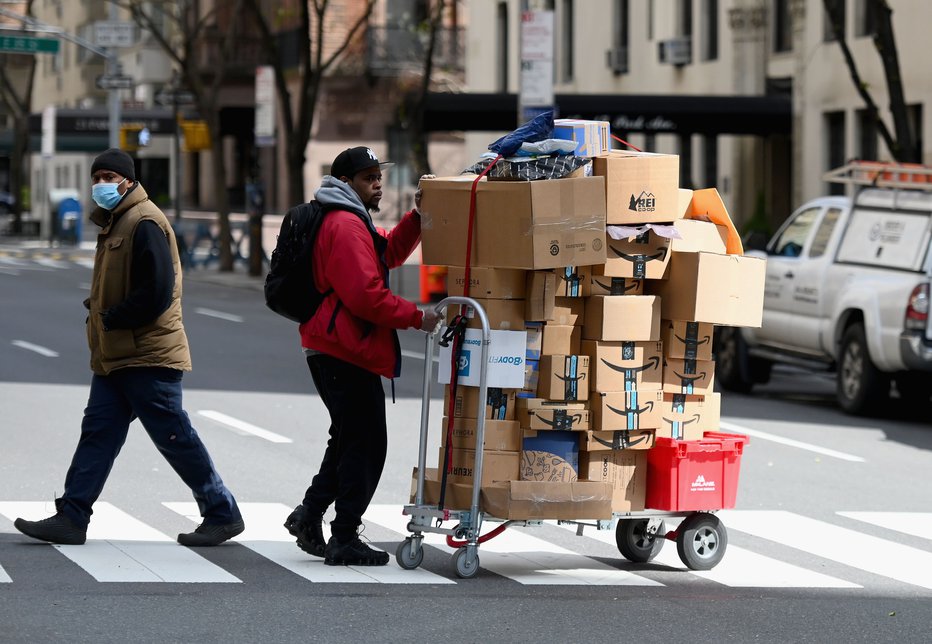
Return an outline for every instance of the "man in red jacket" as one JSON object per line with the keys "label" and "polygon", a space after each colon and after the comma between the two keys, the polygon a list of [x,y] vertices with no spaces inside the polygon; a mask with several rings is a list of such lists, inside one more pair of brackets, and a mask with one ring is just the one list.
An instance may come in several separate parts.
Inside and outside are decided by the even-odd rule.
{"label": "man in red jacket", "polygon": [[[420,240],[419,190],[415,209],[408,212],[390,233],[374,227],[369,211],[377,211],[381,197],[382,167],[386,167],[369,147],[356,147],[342,151],[332,163],[330,175],[324,177],[314,197],[327,212],[316,238],[312,262],[317,290],[328,294],[312,318],[300,326],[300,335],[313,381],[331,417],[330,436],[319,471],[305,494],[304,500],[284,523],[304,552],[323,558],[327,565],[386,565],[389,555],[372,549],[358,538],[358,529],[380,479],[387,451],[385,396],[380,377],[393,378],[400,375],[401,354],[396,329],[417,328],[430,332],[441,320],[433,310],[421,312],[414,303],[394,295],[388,285],[389,269],[402,265]],[[324,542],[321,517],[332,503],[336,513],[329,542]]]}

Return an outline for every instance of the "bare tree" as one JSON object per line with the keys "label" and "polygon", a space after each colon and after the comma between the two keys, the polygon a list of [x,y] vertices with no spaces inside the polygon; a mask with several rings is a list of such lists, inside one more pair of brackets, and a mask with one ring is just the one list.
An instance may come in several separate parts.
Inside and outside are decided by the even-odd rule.
{"label": "bare tree", "polygon": [[875,27],[872,39],[882,64],[889,97],[889,109],[893,124],[892,133],[881,116],[880,109],[874,100],[867,82],[862,78],[846,39],[844,25],[844,0],[822,0],[829,19],[834,37],[840,48],[855,87],[866,105],[868,112],[875,121],[879,133],[893,158],[901,162],[919,162],[920,152],[917,148],[915,135],[910,123],[898,57],[897,47],[892,24],[892,10],[887,0],[867,0],[865,9],[873,19]]}
{"label": "bare tree", "polygon": [[305,0],[299,3],[300,16],[297,31],[298,67],[297,103],[293,100],[286,78],[286,64],[268,16],[262,11],[260,0],[246,0],[246,4],[256,21],[263,38],[267,61],[274,69],[276,90],[282,117],[283,136],[286,148],[286,169],[289,202],[293,204],[304,202],[304,168],[306,161],[306,151],[313,125],[316,107],[320,96],[322,81],[327,72],[347,49],[368,22],[375,0],[367,0],[360,12],[337,44],[326,42],[326,22],[331,0]]}
{"label": "bare tree", "polygon": [[[26,178],[24,162],[28,154],[29,134],[29,125],[28,121],[32,102],[32,95],[36,64],[35,55],[8,54],[0,56],[0,101],[11,115],[13,122],[13,136],[10,167],[10,190],[14,199],[13,212],[12,232],[17,234],[22,231],[23,187],[26,183]],[[27,1],[24,14],[32,17],[33,0]]]}
{"label": "bare tree", "polygon": [[[220,232],[220,271],[233,271],[232,241],[229,216],[230,208],[226,186],[227,170],[221,133],[219,94],[229,70],[229,66],[243,29],[242,19],[245,0],[217,1],[200,16],[197,11],[200,3],[186,1],[155,3],[144,0],[113,0],[117,5],[128,9],[137,24],[151,34],[155,41],[174,62],[182,80],[193,96],[197,110],[206,123],[211,141],[214,201],[218,216]],[[209,35],[214,36],[220,46],[207,68],[203,67],[201,53]],[[157,8],[162,10],[161,16],[156,15]]]}
{"label": "bare tree", "polygon": [[428,153],[428,137],[424,127],[424,120],[426,100],[430,87],[434,64],[434,54],[437,44],[437,38],[446,4],[445,0],[436,0],[428,25],[429,32],[420,87],[415,99],[409,124],[411,140],[411,152],[415,177],[430,173],[430,167]]}

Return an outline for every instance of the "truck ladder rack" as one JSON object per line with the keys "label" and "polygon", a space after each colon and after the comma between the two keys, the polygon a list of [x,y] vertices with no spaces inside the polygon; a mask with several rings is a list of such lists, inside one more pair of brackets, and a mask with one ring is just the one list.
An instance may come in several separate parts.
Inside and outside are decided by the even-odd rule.
{"label": "truck ladder rack", "polygon": [[858,186],[885,188],[893,188],[932,191],[932,167],[922,165],[891,162],[863,161],[852,161],[844,165],[829,171],[823,175],[823,180],[827,182]]}

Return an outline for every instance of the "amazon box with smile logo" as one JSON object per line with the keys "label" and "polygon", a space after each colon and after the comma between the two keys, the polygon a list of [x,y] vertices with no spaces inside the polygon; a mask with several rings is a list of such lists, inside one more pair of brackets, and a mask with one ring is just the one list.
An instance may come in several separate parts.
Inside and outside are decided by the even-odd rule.
{"label": "amazon box with smile logo", "polygon": [[543,355],[540,360],[537,393],[539,397],[551,400],[570,401],[584,401],[589,399],[589,387],[588,382],[590,361],[587,355]]}
{"label": "amazon box with smile logo", "polygon": [[662,236],[650,228],[630,226],[611,226],[606,236],[607,248],[607,259],[601,271],[605,276],[638,279],[664,279],[670,259],[670,238]]}
{"label": "amazon box with smile logo", "polygon": [[652,429],[660,428],[662,423],[661,416],[664,409],[664,394],[661,390],[647,391],[596,392],[591,402],[592,420],[592,430],[606,432],[625,430]]}
{"label": "amazon box with smile logo", "polygon": [[683,216],[684,209],[679,196],[679,159],[677,155],[660,154],[630,151],[613,151],[608,154],[593,158],[593,174],[605,178],[607,224],[637,224],[651,222],[671,222]]}
{"label": "amazon box with smile logo", "polygon": [[583,338],[589,340],[614,341],[644,341],[660,339],[661,302],[659,297],[648,295],[614,296],[593,296],[585,299],[586,304],[583,327]]}
{"label": "amazon box with smile logo", "polygon": [[536,398],[520,398],[517,402],[517,419],[523,429],[534,430],[562,430],[583,431],[590,428],[590,413],[585,402],[575,402],[555,401]]}
{"label": "amazon box with smile logo", "polygon": [[694,395],[706,395],[712,393],[714,384],[714,360],[699,360],[683,358],[666,358],[664,362],[663,375],[663,390],[668,393]]}
{"label": "amazon box with smile logo", "polygon": [[658,341],[648,341],[606,342],[588,340],[581,342],[581,353],[590,357],[590,391],[609,392],[641,390],[660,390],[663,384],[662,371],[662,343]]}
{"label": "amazon box with smile logo", "polygon": [[656,433],[657,437],[673,438],[679,440],[701,440],[704,431],[719,431],[720,419],[721,397],[720,393],[713,393],[703,396],[665,393],[662,407],[660,427]]}
{"label": "amazon box with smile logo", "polygon": [[[605,181],[603,177],[579,177],[536,181],[488,181],[484,178],[477,183],[471,262],[475,266],[528,269],[548,269],[577,265],[596,265],[605,262]],[[433,179],[422,181],[421,223],[422,260],[424,264],[465,266],[468,234],[470,194],[475,176],[464,176]]]}

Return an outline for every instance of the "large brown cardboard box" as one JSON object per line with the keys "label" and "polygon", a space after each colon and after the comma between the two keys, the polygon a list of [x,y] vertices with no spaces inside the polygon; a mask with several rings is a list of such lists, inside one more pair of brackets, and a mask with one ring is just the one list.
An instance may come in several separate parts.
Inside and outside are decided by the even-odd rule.
{"label": "large brown cardboard box", "polygon": [[591,293],[591,283],[592,266],[568,266],[552,269],[556,276],[556,294],[560,297],[588,297]]}
{"label": "large brown cardboard box", "polygon": [[[537,181],[478,181],[472,259],[473,265],[506,268],[545,269],[571,265],[591,265],[604,263],[605,186],[603,177],[580,177]],[[470,194],[474,177],[465,176],[422,180],[421,220],[422,261],[426,264],[465,266]]]}
{"label": "large brown cardboard box", "polygon": [[659,298],[653,295],[635,296],[594,296],[586,299],[585,319],[583,327],[583,338],[589,340],[616,341],[644,341],[660,339],[660,319],[661,303]]}
{"label": "large brown cardboard box", "polygon": [[651,222],[669,222],[681,217],[683,213],[678,190],[679,174],[679,158],[675,155],[658,154],[628,151],[613,151],[607,155],[599,156],[593,159],[593,175],[605,177],[607,212],[606,224],[635,224]]}
{"label": "large brown cardboard box", "polygon": [[[461,483],[454,483],[448,480],[446,486],[446,493],[444,499],[444,508],[454,510],[470,509],[472,501],[472,485]],[[424,494],[422,502],[428,505],[438,505],[440,500],[441,480],[440,471],[436,468],[425,468]],[[416,503],[417,477],[418,467],[413,468],[409,503]]]}
{"label": "large brown cardboard box", "polygon": [[[495,299],[473,298],[485,310],[491,330],[523,331],[525,327],[525,300],[511,299]],[[467,320],[467,327],[481,329],[481,319],[471,306],[465,306],[465,313]],[[459,306],[451,306],[447,308],[446,317],[447,324],[451,323],[453,319],[459,312]]]}
{"label": "large brown cardboard box", "polygon": [[588,356],[582,355],[542,355],[539,365],[540,374],[537,389],[538,396],[545,399],[567,401],[584,401],[588,399],[589,389],[588,381],[590,361]]}
{"label": "large brown cardboard box", "polygon": [[[516,389],[508,389],[488,387],[484,418],[499,420],[514,420],[516,411]],[[479,403],[479,387],[461,385],[456,388],[456,395],[453,402],[453,411],[451,415],[449,391],[444,388],[444,405],[443,410],[444,416],[449,416],[471,418],[477,418]]]}
{"label": "large brown cardboard box", "polygon": [[611,342],[586,340],[581,343],[580,352],[590,357],[590,390],[608,392],[638,390],[658,390],[662,388],[663,381],[662,358],[662,343],[658,341],[645,341]]}
{"label": "large brown cardboard box", "polygon": [[761,258],[700,252],[696,253],[676,253],[672,255],[666,280],[650,282],[644,286],[651,292],[661,297],[662,303],[661,311],[663,319],[686,320],[733,326],[761,327],[766,261]]}
{"label": "large brown cardboard box", "polygon": [[576,325],[580,326],[584,324],[585,298],[556,297],[554,301],[554,307],[548,322],[559,325]]}
{"label": "large brown cardboard box", "polygon": [[[526,295],[526,279],[527,271],[520,269],[503,269],[473,266],[470,272],[470,287],[469,296],[474,298],[495,299],[524,299]],[[447,270],[447,291],[450,296],[463,296],[465,281],[465,267],[449,266]]]}
{"label": "large brown cardboard box", "polygon": [[618,277],[613,277],[604,275],[604,265],[600,266],[592,267],[592,273],[590,287],[590,295],[611,295],[615,296],[624,295],[644,295],[644,281],[638,279]]}
{"label": "large brown cardboard box", "polygon": [[[519,476],[520,451],[494,451],[484,450],[483,455],[483,465],[480,485],[487,485],[495,481],[504,481],[517,480]],[[452,459],[453,469],[447,479],[453,482],[473,484],[476,450],[452,448]],[[443,469],[445,447],[439,447],[439,453],[438,468]]]}
{"label": "large brown cardboard box", "polygon": [[481,504],[483,511],[496,518],[516,520],[534,520],[543,519],[562,520],[585,519],[611,519],[613,491],[610,482],[576,481],[568,483],[510,480],[481,487]]}
{"label": "large brown cardboard box", "polygon": [[712,393],[714,385],[714,375],[715,363],[711,360],[697,360],[682,358],[668,358],[664,358],[663,377],[663,389],[665,393],[695,395],[705,395]]}
{"label": "large brown cardboard box", "polygon": [[636,391],[602,392],[593,392],[590,407],[592,414],[592,429],[596,431],[608,431],[642,429],[654,429],[662,427],[662,414],[664,407],[664,399],[662,390],[654,390]]}
{"label": "large brown cardboard box", "polygon": [[679,239],[670,239],[670,252],[708,252],[724,254],[726,250],[727,229],[723,226],[717,225],[713,223],[696,219],[678,219],[672,224],[680,235]]}
{"label": "large brown cardboard box", "polygon": [[611,450],[646,450],[652,448],[655,442],[656,429],[638,429],[634,430],[598,431],[589,431],[580,433],[580,451],[593,452]]}
{"label": "large brown cardboard box", "polygon": [[581,326],[565,325],[560,325],[549,322],[544,324],[526,326],[527,338],[527,351],[526,355],[528,359],[539,359],[541,355],[550,354],[574,355],[580,353],[581,334],[582,330]]}
{"label": "large brown cardboard box", "polygon": [[610,234],[606,234],[607,258],[601,272],[606,276],[639,279],[663,279],[670,259],[670,239],[663,237],[649,229],[635,236],[622,239],[613,239]]}
{"label": "large brown cardboard box", "polygon": [[517,411],[516,418],[523,429],[538,430],[566,430],[583,431],[590,428],[590,413],[585,402],[552,401],[540,398],[520,398],[517,402]]}
{"label": "large brown cardboard box", "polygon": [[[517,421],[501,421],[486,419],[484,425],[484,440],[483,444],[486,451],[515,451],[520,450],[522,437],[520,425]],[[452,442],[453,448],[464,449],[476,449],[477,427],[478,420],[473,418],[453,418]],[[445,440],[448,418],[444,416],[441,427],[443,437]]]}
{"label": "large brown cardboard box", "polygon": [[528,271],[527,276],[525,320],[529,322],[546,321],[551,319],[554,313],[557,277],[552,271]]}
{"label": "large brown cardboard box", "polygon": [[701,439],[705,431],[720,431],[720,417],[721,395],[717,393],[712,393],[705,396],[695,396],[679,394],[665,394],[661,417],[661,427],[657,431],[657,437],[663,437],[681,440],[697,440]]}
{"label": "large brown cardboard box", "polygon": [[645,450],[619,450],[613,451],[579,452],[579,473],[581,479],[606,482],[612,484],[613,494],[611,508],[613,512],[640,511],[644,509],[646,491],[647,459]]}
{"label": "large brown cardboard box", "polygon": [[683,358],[701,360],[711,360],[713,355],[713,339],[714,325],[707,323],[688,321],[661,320],[661,331],[664,355],[671,358]]}

